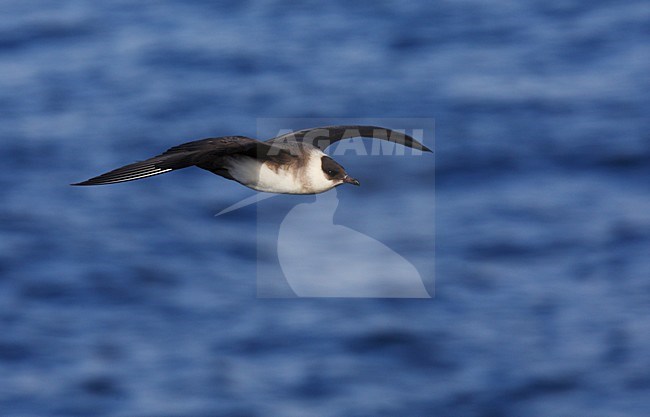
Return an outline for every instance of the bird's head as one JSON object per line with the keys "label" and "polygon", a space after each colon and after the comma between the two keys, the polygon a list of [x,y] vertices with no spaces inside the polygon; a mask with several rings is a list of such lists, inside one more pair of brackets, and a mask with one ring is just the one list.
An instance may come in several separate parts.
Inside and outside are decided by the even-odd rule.
{"label": "bird's head", "polygon": [[331,158],[325,155],[321,157],[321,167],[326,179],[330,180],[333,184],[335,186],[346,183],[352,184],[358,186],[360,185],[359,181],[349,176],[343,167]]}

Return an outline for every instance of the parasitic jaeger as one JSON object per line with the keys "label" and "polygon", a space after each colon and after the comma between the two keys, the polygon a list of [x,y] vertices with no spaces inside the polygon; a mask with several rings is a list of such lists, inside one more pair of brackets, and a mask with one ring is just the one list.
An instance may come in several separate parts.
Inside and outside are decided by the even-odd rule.
{"label": "parasitic jaeger", "polygon": [[288,133],[268,140],[264,142],[242,136],[229,136],[210,138],[194,141],[172,147],[163,153],[149,159],[124,166],[82,182],[71,184],[80,186],[112,184],[140,179],[165,173],[174,170],[196,166],[258,191],[291,194],[318,194],[344,183],[360,185],[359,181],[349,176],[343,167],[323,152],[330,145],[341,140],[358,137],[371,138],[393,142],[422,151],[433,152],[410,136],[394,130],[375,126],[347,125],[349,126],[331,126],[306,129]]}

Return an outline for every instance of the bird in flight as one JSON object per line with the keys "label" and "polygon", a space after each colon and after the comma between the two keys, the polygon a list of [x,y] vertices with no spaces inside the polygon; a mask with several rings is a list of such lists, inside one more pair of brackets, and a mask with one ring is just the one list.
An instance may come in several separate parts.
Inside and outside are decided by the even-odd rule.
{"label": "bird in flight", "polygon": [[149,159],[124,166],[85,181],[73,184],[79,186],[112,184],[140,179],[165,173],[174,170],[196,166],[255,190],[274,193],[297,194],[316,194],[324,192],[344,183],[356,185],[361,185],[358,180],[349,176],[343,167],[323,152],[330,145],[341,140],[358,137],[371,138],[393,142],[422,151],[433,152],[410,136],[394,130],[375,126],[348,125],[313,128],[291,132],[263,142],[243,136],[228,136],[203,139],[175,146],[160,154]]}

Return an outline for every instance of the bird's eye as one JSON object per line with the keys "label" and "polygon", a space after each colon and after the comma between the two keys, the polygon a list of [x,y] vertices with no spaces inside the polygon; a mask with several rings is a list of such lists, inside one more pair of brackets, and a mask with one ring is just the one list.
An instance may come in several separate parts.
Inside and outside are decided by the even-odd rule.
{"label": "bird's eye", "polygon": [[335,172],[334,171],[330,169],[331,170],[327,170],[327,174],[330,176],[334,176]]}

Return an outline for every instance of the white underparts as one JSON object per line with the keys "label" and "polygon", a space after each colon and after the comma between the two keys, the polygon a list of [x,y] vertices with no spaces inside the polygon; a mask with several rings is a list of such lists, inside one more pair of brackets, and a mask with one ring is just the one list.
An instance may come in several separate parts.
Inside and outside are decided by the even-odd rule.
{"label": "white underparts", "polygon": [[250,157],[242,156],[232,157],[226,164],[229,174],[238,182],[248,187],[258,191],[277,193],[298,194],[311,194],[324,192],[339,184],[327,178],[321,168],[321,153],[314,152],[308,155],[309,161],[302,166],[290,165],[278,167],[267,162],[262,162]]}

